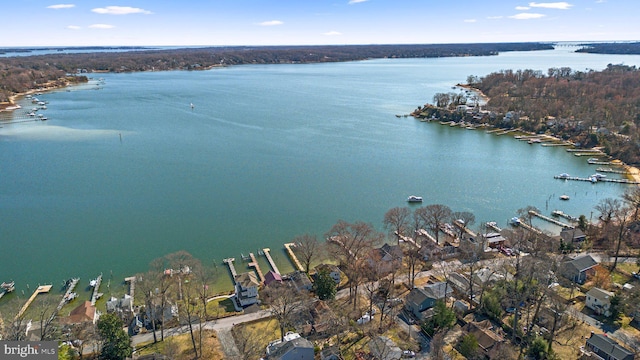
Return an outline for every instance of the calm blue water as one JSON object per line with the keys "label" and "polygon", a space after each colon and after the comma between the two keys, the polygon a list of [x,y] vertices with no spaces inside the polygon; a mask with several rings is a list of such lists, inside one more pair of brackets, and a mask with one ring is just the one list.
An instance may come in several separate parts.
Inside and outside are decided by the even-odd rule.
{"label": "calm blue water", "polygon": [[[46,121],[7,125],[0,128],[0,236],[2,243],[1,280],[15,279],[20,290],[27,284],[58,282],[77,275],[87,282],[101,272],[113,275],[114,282],[146,269],[150,260],[184,248],[208,264],[270,246],[282,271],[292,269],[282,249],[282,244],[303,233],[324,234],[338,220],[370,222],[380,229],[384,213],[392,207],[405,206],[408,194],[422,195],[426,204],[443,203],[457,211],[472,211],[479,222],[493,220],[504,226],[516,210],[532,204],[547,213],[557,208],[576,216],[590,213],[600,198],[620,196],[622,185],[557,181],[552,176],[561,173],[585,176],[595,173],[595,167],[559,148],[543,147],[501,136],[395,117],[432,100],[435,92],[446,92],[469,75],[483,75],[503,69],[540,69],[567,66],[580,70],[605,68],[608,63],[640,64],[640,56],[618,56],[574,54],[563,48],[553,51],[509,53],[494,57],[382,60],[330,64],[241,66],[198,72],[157,72],[126,74],[100,74],[106,81],[45,94],[39,98],[49,101]],[[557,199],[562,193],[572,196],[567,203]],[[226,272],[221,272],[226,287],[230,282]],[[12,116],[24,116],[21,109]]]}

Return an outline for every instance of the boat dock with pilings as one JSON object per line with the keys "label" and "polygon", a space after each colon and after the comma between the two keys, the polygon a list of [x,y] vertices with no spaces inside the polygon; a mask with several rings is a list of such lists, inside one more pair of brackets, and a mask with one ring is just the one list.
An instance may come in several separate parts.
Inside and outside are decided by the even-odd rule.
{"label": "boat dock with pilings", "polygon": [[78,278],[74,278],[70,280],[69,280],[67,284],[67,289],[60,302],[57,307],[57,311],[60,311],[64,305],[65,305],[77,297],[77,294],[73,292],[73,291],[77,285],[80,279]]}
{"label": "boat dock with pilings", "polygon": [[593,177],[585,178],[568,176],[558,175],[554,175],[554,179],[566,180],[581,181],[594,183],[601,182],[606,182],[623,184],[636,185],[640,184],[640,182],[635,181],[626,179],[617,179],[599,178]]}
{"label": "boat dock with pilings", "polygon": [[264,248],[262,250],[269,263],[269,264],[274,272],[279,275],[281,274],[275,263],[270,254],[270,248]]}
{"label": "boat dock with pilings", "polygon": [[249,253],[249,256],[251,260],[251,262],[249,262],[248,266],[254,268],[259,278],[259,280],[262,284],[264,282],[265,278],[261,270],[254,254],[253,253]]}
{"label": "boat dock with pilings", "polygon": [[286,250],[293,263],[294,264],[296,269],[300,271],[304,271],[304,268],[297,258],[294,252],[293,253],[292,247],[296,247],[294,243],[287,243],[285,244],[284,245]]}
{"label": "boat dock with pilings", "polygon": [[235,285],[237,274],[236,270],[233,263],[235,260],[235,258],[225,258],[223,261],[224,263],[228,265],[232,278],[232,280],[234,284]]}
{"label": "boat dock with pilings", "polygon": [[37,296],[37,295],[50,292],[52,285],[42,285],[37,287],[37,288],[31,296],[23,306],[18,313],[15,318],[16,319],[20,318],[24,313]]}
{"label": "boat dock with pilings", "polygon": [[502,230],[502,228],[498,227],[496,222],[492,221],[486,223],[486,226],[490,228],[498,233],[500,233]]}
{"label": "boat dock with pilings", "polygon": [[94,284],[92,281],[93,285],[93,290],[91,298],[91,305],[94,306],[97,301],[102,295],[103,294],[99,293],[99,288],[101,284],[102,280],[102,273],[94,280],[95,282]]}
{"label": "boat dock with pilings", "polygon": [[562,222],[546,216],[539,213],[533,210],[530,210],[529,213],[530,214],[544,220],[554,224],[563,228],[574,229],[575,227],[571,225]]}
{"label": "boat dock with pilings", "polygon": [[630,172],[623,170],[615,170],[611,168],[597,168],[596,170],[597,172],[606,173],[612,173],[625,175],[629,175],[630,173]]}

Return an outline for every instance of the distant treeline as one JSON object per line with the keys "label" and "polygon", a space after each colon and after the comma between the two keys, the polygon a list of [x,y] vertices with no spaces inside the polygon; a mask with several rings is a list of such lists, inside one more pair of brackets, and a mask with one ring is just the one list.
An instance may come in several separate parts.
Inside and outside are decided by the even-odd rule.
{"label": "distant treeline", "polygon": [[536,70],[505,70],[480,77],[470,75],[467,79],[469,85],[483,92],[490,100],[483,109],[490,112],[470,111],[461,112],[458,105],[466,103],[466,99],[446,94],[436,94],[433,99],[436,106],[426,105],[415,112],[414,116],[429,118],[444,118],[448,120],[484,123],[504,128],[518,128],[535,133],[549,133],[587,148],[598,146],[603,147],[606,153],[629,164],[640,165],[640,70],[634,66],[609,64],[604,71],[575,71],[567,67],[549,69],[546,74]]}
{"label": "distant treeline", "polygon": [[422,45],[359,45],[337,46],[311,46],[219,47],[113,52],[99,52],[10,57],[0,58],[0,102],[6,101],[11,95],[37,88],[46,82],[63,77],[67,74],[102,72],[120,72],[157,71],[181,69],[192,70],[205,69],[217,66],[252,64],[307,63],[351,61],[378,58],[422,58],[496,55],[501,52],[545,50],[554,48],[551,44],[533,43],[494,43],[490,44],[444,44]]}
{"label": "distant treeline", "polygon": [[576,52],[586,53],[609,54],[640,55],[640,42],[625,43],[623,42],[621,43],[605,43],[583,44],[583,47]]}

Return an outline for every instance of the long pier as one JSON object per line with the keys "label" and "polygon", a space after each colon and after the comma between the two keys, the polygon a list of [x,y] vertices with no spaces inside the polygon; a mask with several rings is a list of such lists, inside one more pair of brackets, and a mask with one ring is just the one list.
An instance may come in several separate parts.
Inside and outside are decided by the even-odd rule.
{"label": "long pier", "polygon": [[530,214],[544,220],[559,226],[563,228],[574,229],[575,227],[571,225],[562,222],[546,216],[530,209],[529,214]]}
{"label": "long pier", "polygon": [[91,305],[94,306],[97,301],[102,294],[101,295],[98,291],[102,281],[102,273],[96,278],[95,282],[96,280],[95,286],[94,286],[91,298]]}
{"label": "long pier", "polygon": [[249,253],[249,254],[251,261],[248,265],[249,267],[253,267],[255,270],[258,276],[261,283],[263,283],[265,279],[263,274],[261,270],[254,254],[253,253]]}
{"label": "long pier", "polygon": [[596,171],[604,173],[614,173],[618,174],[629,175],[630,173],[630,172],[623,170],[616,170],[609,168],[597,168]]}
{"label": "long pier", "polygon": [[269,263],[269,264],[274,272],[280,275],[280,272],[272,258],[270,254],[270,248],[266,248],[262,249],[264,254],[267,259]]}
{"label": "long pier", "polygon": [[234,282],[235,285],[237,274],[237,273],[233,263],[235,260],[235,258],[226,258],[222,261],[227,264],[231,273],[233,282]]}
{"label": "long pier", "polygon": [[57,307],[57,311],[61,310],[63,306],[73,299],[72,294],[80,279],[78,278],[73,278],[69,284],[67,289],[62,299]]}
{"label": "long pier", "polygon": [[405,236],[400,234],[396,231],[395,230],[395,235],[404,242],[410,243],[411,244],[417,248],[419,249],[422,247],[419,245],[410,237]]}
{"label": "long pier", "polygon": [[293,262],[295,266],[299,271],[303,271],[305,270],[301,263],[300,263],[292,249],[295,245],[294,243],[286,243],[284,245],[287,252]]}
{"label": "long pier", "polygon": [[437,242],[435,238],[430,234],[429,233],[429,232],[424,229],[420,229],[418,230],[417,231],[418,235],[424,236],[425,237],[434,243],[437,244]]}
{"label": "long pier", "polygon": [[516,226],[520,226],[526,230],[533,232],[537,234],[542,235],[543,233],[542,231],[534,227],[529,225],[522,221],[521,221],[517,223]]}
{"label": "long pier", "polygon": [[638,182],[626,179],[618,179],[598,178],[592,177],[586,178],[556,175],[554,178],[557,179],[565,180],[582,181],[594,183],[601,182],[605,182],[618,183],[623,184],[636,185],[640,184],[640,182]]}
{"label": "long pier", "polygon": [[24,313],[37,296],[38,295],[43,293],[47,293],[51,290],[52,286],[53,285],[42,285],[37,288],[31,296],[23,306],[18,313],[15,318],[16,319],[20,318]]}

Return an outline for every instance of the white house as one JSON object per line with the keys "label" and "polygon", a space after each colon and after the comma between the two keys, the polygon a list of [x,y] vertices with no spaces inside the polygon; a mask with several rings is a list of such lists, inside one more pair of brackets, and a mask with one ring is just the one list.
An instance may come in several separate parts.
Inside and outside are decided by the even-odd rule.
{"label": "white house", "polygon": [[258,302],[258,289],[260,285],[254,272],[246,272],[236,276],[235,281],[235,286],[237,302],[241,307],[245,307],[249,306]]}
{"label": "white house", "polygon": [[586,307],[593,310],[598,315],[610,316],[610,300],[614,295],[614,293],[598,288],[594,287],[586,293]]}

